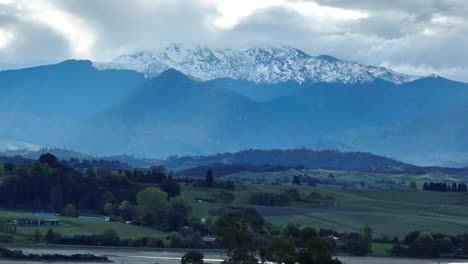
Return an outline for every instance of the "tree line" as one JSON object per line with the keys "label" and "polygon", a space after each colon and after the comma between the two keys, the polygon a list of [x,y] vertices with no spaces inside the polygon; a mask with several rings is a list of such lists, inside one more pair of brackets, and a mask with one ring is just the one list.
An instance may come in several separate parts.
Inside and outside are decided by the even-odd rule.
{"label": "tree line", "polygon": [[440,183],[428,182],[430,183],[425,182],[423,186],[423,190],[425,191],[429,191],[448,192],[457,192],[464,193],[468,192],[467,184],[463,183],[458,183],[460,184],[452,183],[451,185],[446,183]]}

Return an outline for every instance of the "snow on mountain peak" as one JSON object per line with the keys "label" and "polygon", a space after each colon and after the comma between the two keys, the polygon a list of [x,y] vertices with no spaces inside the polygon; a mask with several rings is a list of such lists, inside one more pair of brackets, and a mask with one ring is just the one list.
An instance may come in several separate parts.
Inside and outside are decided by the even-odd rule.
{"label": "snow on mountain peak", "polygon": [[129,69],[144,73],[147,78],[151,78],[168,69],[173,68],[195,79],[205,81],[220,78],[228,78],[252,81],[256,83],[276,83],[289,81],[306,82],[324,82],[361,83],[370,82],[378,78],[397,84],[414,80],[418,77],[401,74],[382,67],[367,66],[353,62],[343,61],[328,55],[322,55],[315,57],[311,56],[300,50],[293,48],[252,48],[244,50],[224,49],[211,49],[204,47],[187,48],[176,44],[172,44],[162,50],[158,51],[144,51],[122,55],[109,62],[103,63],[93,63],[96,68],[101,70],[110,69]]}

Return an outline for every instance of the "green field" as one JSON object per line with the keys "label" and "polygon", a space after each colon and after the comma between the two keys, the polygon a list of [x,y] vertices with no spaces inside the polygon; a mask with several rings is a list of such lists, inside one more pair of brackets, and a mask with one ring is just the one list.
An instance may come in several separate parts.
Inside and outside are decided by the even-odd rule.
{"label": "green field", "polygon": [[392,244],[374,243],[372,245],[372,254],[374,255],[385,256],[389,256],[390,254],[390,252],[389,252],[393,245]]}
{"label": "green field", "polygon": [[456,177],[452,175],[440,174],[410,174],[406,173],[398,174],[370,172],[347,170],[339,170],[341,171],[318,169],[310,169],[312,170],[300,171],[264,172],[254,172],[246,171],[222,176],[221,179],[232,179],[241,180],[253,183],[266,182],[268,183],[274,181],[284,178],[292,179],[293,175],[299,175],[308,176],[322,180],[331,180],[330,175],[333,175],[333,179],[338,182],[353,184],[364,183],[366,187],[375,188],[406,188],[409,182],[414,180],[421,189],[425,181],[426,182],[436,182],[455,183],[468,182],[468,177]]}
{"label": "green field", "polygon": [[[326,195],[331,195],[337,198],[336,205],[314,210],[312,205],[304,202],[293,203],[291,207],[309,209],[294,215],[294,211],[283,207],[269,207],[268,212],[273,212],[274,216],[265,216],[274,224],[283,225],[293,222],[319,228],[331,228],[339,231],[356,232],[368,223],[374,230],[376,237],[385,234],[391,236],[405,236],[408,232],[416,230],[454,234],[465,232],[468,228],[468,194],[460,193],[448,193],[423,191],[374,189],[344,189],[317,187],[301,186],[297,187],[289,186],[248,184],[239,186],[235,192],[236,197],[235,204],[246,204],[250,193],[261,191],[279,192],[291,188],[298,188],[303,197],[313,191]],[[210,198],[214,189],[183,186],[186,198]],[[205,217],[209,209],[220,207],[224,205],[213,203],[204,202],[195,204],[195,212],[201,217]]]}
{"label": "green field", "polygon": [[[59,226],[52,226],[53,230],[61,234],[72,235],[82,235],[101,234],[106,229],[113,229],[119,234],[121,238],[139,238],[145,236],[150,236],[159,238],[164,240],[167,234],[154,229],[146,228],[139,226],[115,222],[107,222],[103,220],[82,219],[71,217],[51,217],[37,216],[30,212],[10,211],[0,210],[0,219],[5,220],[40,218],[56,218],[60,219],[61,223]],[[44,235],[51,226],[37,226],[19,225],[15,234],[15,242],[20,243],[25,243],[29,242],[31,236],[37,228]],[[1,234],[7,234],[5,233],[0,233]]]}

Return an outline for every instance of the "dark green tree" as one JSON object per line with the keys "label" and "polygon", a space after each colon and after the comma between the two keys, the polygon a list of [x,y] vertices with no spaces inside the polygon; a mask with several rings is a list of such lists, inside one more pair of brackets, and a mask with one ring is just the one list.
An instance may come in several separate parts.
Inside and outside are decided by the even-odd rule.
{"label": "dark green tree", "polygon": [[55,211],[53,212],[57,212],[64,207],[64,201],[63,194],[61,186],[57,184],[52,187],[49,196],[49,209]]}
{"label": "dark green tree", "polygon": [[60,234],[54,232],[52,228],[49,228],[45,236],[45,240],[49,243],[57,243],[60,239]]}
{"label": "dark green tree", "polygon": [[101,241],[102,245],[109,246],[115,246],[119,244],[120,240],[120,238],[118,234],[115,230],[111,229],[107,229],[105,230],[104,230],[101,236]]}
{"label": "dark green tree", "polygon": [[214,182],[214,178],[213,173],[211,168],[209,168],[209,170],[207,172],[206,178],[205,180],[207,187],[212,187],[212,186]]}
{"label": "dark green tree", "polygon": [[41,232],[37,229],[36,228],[32,236],[32,240],[37,243],[41,242],[42,240],[42,236]]}
{"label": "dark green tree", "polygon": [[220,209],[213,213],[218,216],[212,227],[213,232],[219,239],[223,247],[226,248],[228,259],[223,263],[236,264],[255,264],[259,261],[256,258],[256,253],[265,241],[264,237],[266,234],[264,227],[265,222],[262,216],[254,209],[250,208],[232,207]]}
{"label": "dark green tree", "polygon": [[263,262],[267,261],[279,264],[296,264],[296,248],[293,239],[290,237],[286,237],[282,235],[272,236],[270,243],[268,245],[261,249],[260,254],[262,261]]}
{"label": "dark green tree", "polygon": [[192,250],[184,254],[184,255],[181,260],[181,264],[204,264],[203,257],[204,259],[204,255],[201,252]]}
{"label": "dark green tree", "polygon": [[301,181],[299,176],[295,175],[293,178],[292,184],[295,185],[301,186],[299,185],[301,185]]}
{"label": "dark green tree", "polygon": [[314,236],[305,241],[303,248],[299,252],[297,260],[299,264],[338,264],[342,262],[332,259],[333,248],[326,242],[322,240],[318,236]]}
{"label": "dark green tree", "polygon": [[168,194],[168,199],[175,197],[180,194],[180,185],[171,177],[173,176],[169,176],[165,184],[163,185],[162,185],[161,189]]}
{"label": "dark green tree", "polygon": [[0,176],[4,176],[6,173],[5,167],[4,167],[3,163],[0,162]]}
{"label": "dark green tree", "polygon": [[74,208],[73,204],[69,204],[64,208],[63,208],[62,213],[65,217],[66,216],[72,217],[76,215],[75,206]]}

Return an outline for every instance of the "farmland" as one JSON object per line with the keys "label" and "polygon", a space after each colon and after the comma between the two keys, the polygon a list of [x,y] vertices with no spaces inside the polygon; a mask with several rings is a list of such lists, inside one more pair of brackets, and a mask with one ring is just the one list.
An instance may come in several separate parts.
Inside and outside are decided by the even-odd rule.
{"label": "farmland", "polygon": [[[291,206],[285,207],[255,206],[268,220],[277,225],[285,225],[289,223],[296,223],[317,228],[329,228],[342,232],[356,232],[368,223],[374,230],[375,237],[382,235],[397,236],[402,237],[410,231],[418,230],[451,234],[461,233],[468,229],[468,195],[461,193],[451,193],[420,191],[413,191],[405,189],[353,189],[282,185],[242,184],[237,184],[234,194],[236,198],[231,205],[249,206],[248,201],[251,193],[265,191],[279,193],[292,188],[297,188],[302,197],[306,197],[310,192],[316,192],[324,196],[336,196],[336,204],[324,207],[317,207],[312,204],[302,201],[293,202]],[[104,229],[115,229],[122,238],[136,238],[146,236],[153,236],[164,240],[167,234],[154,229],[114,222],[66,217],[59,217],[62,225],[53,229],[62,234],[100,234]],[[202,200],[202,202],[194,202],[194,216],[207,218],[211,209],[219,208],[230,204],[205,201],[212,199],[213,193],[221,190],[215,188],[197,187],[181,184],[183,196],[191,200]],[[15,235],[15,242],[28,242],[32,233],[37,229],[44,234],[49,227],[43,226],[19,226]],[[33,218],[34,214],[27,212],[1,210],[0,217],[4,221],[23,218]]]}
{"label": "farmland", "polygon": [[[376,235],[397,235],[401,237],[411,231],[420,230],[452,234],[460,233],[468,228],[468,195],[459,193],[448,193],[421,191],[401,190],[367,189],[360,190],[352,189],[341,189],[304,186],[288,186],[248,184],[239,186],[235,192],[236,198],[234,203],[240,205],[246,205],[250,193],[264,191],[279,192],[292,188],[297,188],[303,198],[312,191],[317,192],[324,196],[329,195],[336,197],[336,205],[316,209],[313,205],[303,202],[295,202],[289,207],[257,207],[273,224],[284,225],[292,222],[319,228],[330,228],[339,231],[357,232],[364,225],[369,224],[374,230]],[[187,198],[205,198],[209,199],[215,190],[208,188],[199,188],[188,186],[183,186],[183,192]],[[224,204],[203,202],[195,204],[196,212],[200,217],[206,217],[207,212],[211,209],[223,206]]]}

